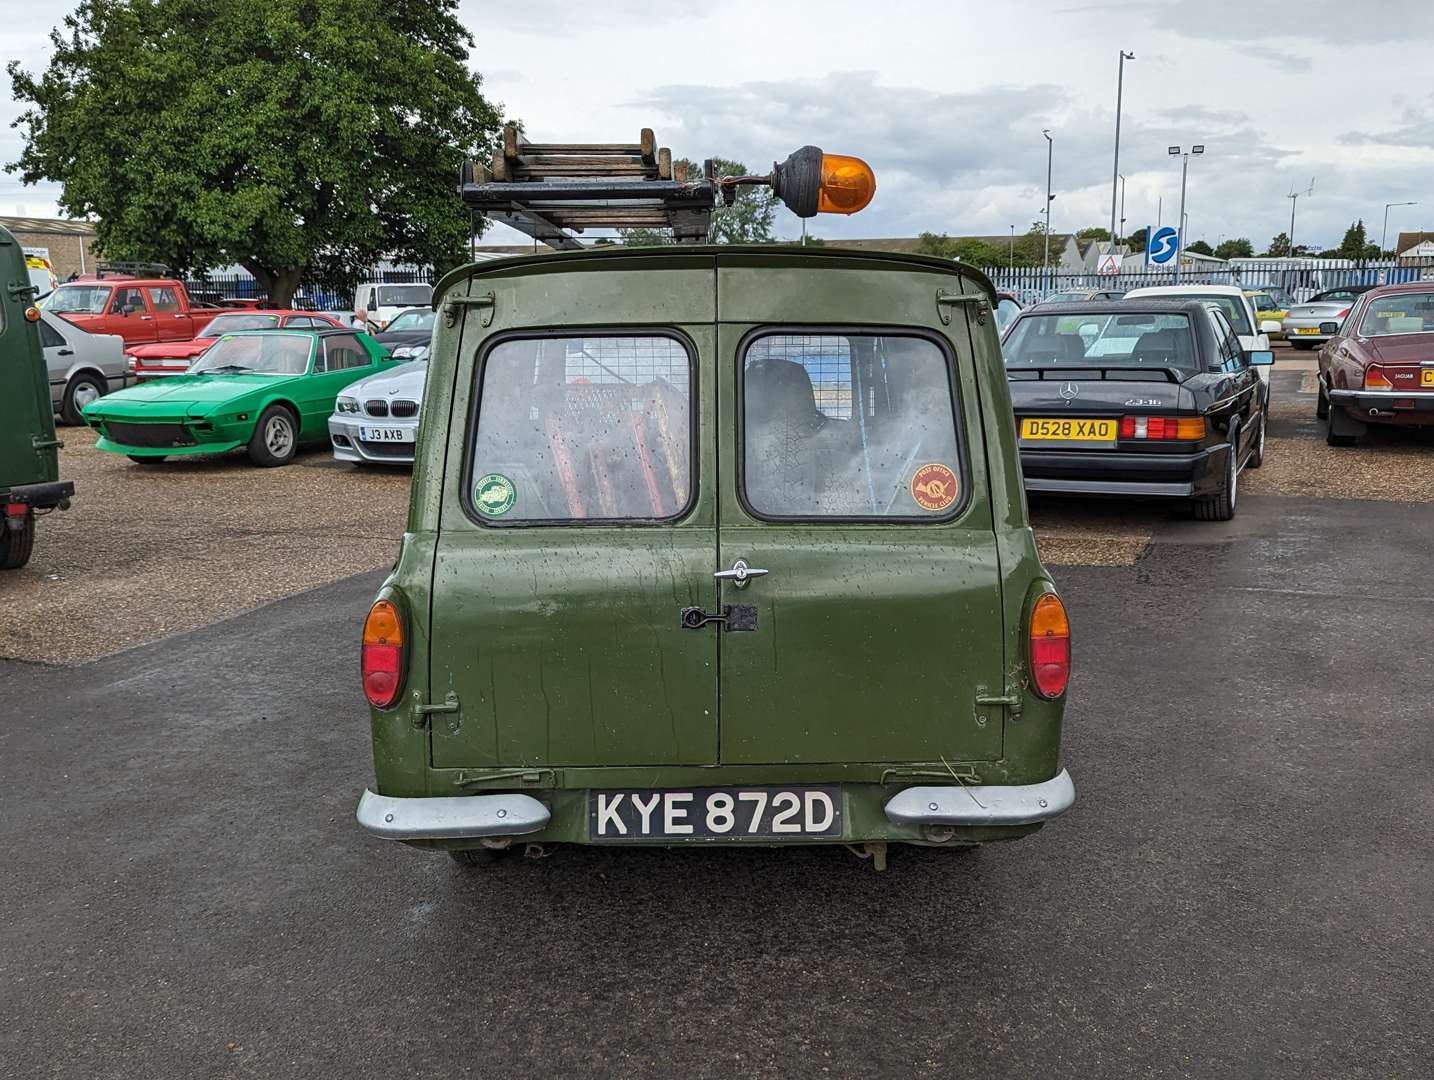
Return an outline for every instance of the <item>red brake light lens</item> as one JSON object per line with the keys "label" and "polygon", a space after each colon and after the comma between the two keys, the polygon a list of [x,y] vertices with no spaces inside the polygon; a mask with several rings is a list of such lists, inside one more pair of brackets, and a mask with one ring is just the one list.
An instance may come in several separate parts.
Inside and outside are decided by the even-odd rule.
{"label": "red brake light lens", "polygon": [[1069,622],[1063,604],[1054,593],[1045,593],[1039,597],[1033,606],[1030,621],[1030,662],[1032,676],[1036,691],[1041,697],[1048,699],[1058,698],[1065,693],[1070,675],[1071,659]]}
{"label": "red brake light lens", "polygon": [[1348,315],[1351,309],[1347,307],[1339,312],[1336,318],[1338,319],[1342,319]]}
{"label": "red brake light lens", "polygon": [[373,604],[364,625],[361,669],[365,695],[370,704],[379,708],[390,708],[398,699],[402,681],[403,661],[403,633],[402,622],[397,608],[391,601],[380,599]]}
{"label": "red brake light lens", "polygon": [[1371,367],[1366,370],[1364,378],[1364,389],[1391,390],[1395,389],[1392,383],[1379,367]]}
{"label": "red brake light lens", "polygon": [[1120,418],[1119,437],[1123,439],[1156,440],[1198,440],[1206,435],[1206,423],[1204,417],[1142,416],[1127,415]]}

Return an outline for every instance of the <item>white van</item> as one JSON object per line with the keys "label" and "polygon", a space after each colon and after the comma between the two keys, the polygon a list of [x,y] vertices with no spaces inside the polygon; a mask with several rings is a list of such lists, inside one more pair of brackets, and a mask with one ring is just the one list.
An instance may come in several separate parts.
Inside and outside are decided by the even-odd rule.
{"label": "white van", "polygon": [[374,328],[381,330],[402,311],[416,307],[427,307],[431,304],[432,286],[426,283],[414,283],[400,284],[377,282],[364,282],[356,288],[353,309],[356,316],[360,312],[364,312],[364,319]]}

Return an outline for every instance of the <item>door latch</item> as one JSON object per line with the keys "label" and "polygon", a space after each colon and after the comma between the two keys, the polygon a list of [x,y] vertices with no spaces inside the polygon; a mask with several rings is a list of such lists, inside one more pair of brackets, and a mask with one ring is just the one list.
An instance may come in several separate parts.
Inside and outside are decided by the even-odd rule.
{"label": "door latch", "polygon": [[943,325],[949,325],[951,317],[950,306],[960,304],[973,304],[977,306],[976,311],[978,322],[984,325],[989,312],[989,306],[984,295],[957,293],[942,289],[936,291],[936,303],[938,315]]}
{"label": "door latch", "polygon": [[748,632],[758,630],[756,605],[724,605],[720,614],[709,613],[698,607],[686,607],[681,609],[681,627],[685,629],[699,629],[710,623],[721,623],[727,632]]}
{"label": "door latch", "polygon": [[494,292],[490,291],[477,296],[454,296],[446,300],[443,305],[446,325],[450,327],[456,325],[462,307],[478,307],[482,313],[481,324],[485,327],[491,326],[496,308],[496,298]]}
{"label": "door latch", "polygon": [[413,706],[413,725],[420,728],[426,726],[427,718],[432,714],[451,714],[449,727],[456,732],[458,725],[457,715],[460,711],[460,703],[456,694],[452,690],[448,691],[442,702],[424,703],[421,691],[416,688],[412,690]]}

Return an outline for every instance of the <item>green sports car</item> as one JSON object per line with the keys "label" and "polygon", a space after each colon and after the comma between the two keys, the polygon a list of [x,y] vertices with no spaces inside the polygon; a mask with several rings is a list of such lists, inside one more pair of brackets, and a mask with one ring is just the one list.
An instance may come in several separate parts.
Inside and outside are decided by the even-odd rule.
{"label": "green sports car", "polygon": [[170,456],[221,453],[245,447],[253,464],[270,467],[291,462],[300,442],[328,442],[327,422],[341,388],[393,365],[382,346],[365,333],[348,330],[282,330],[234,332],[220,338],[192,364],[184,375],[147,382],[105,396],[83,409],[86,422],[100,433],[97,448],[126,455],[144,465]]}

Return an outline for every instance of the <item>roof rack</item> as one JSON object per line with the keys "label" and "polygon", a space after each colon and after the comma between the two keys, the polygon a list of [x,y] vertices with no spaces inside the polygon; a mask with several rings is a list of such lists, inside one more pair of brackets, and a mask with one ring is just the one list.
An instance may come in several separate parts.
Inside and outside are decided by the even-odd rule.
{"label": "roof rack", "polygon": [[95,276],[101,279],[106,272],[130,276],[161,275],[170,275],[170,269],[167,265],[156,263],[121,261],[114,262],[105,261],[97,264]]}
{"label": "roof rack", "polygon": [[670,229],[678,242],[700,242],[706,239],[711,212],[719,205],[730,203],[736,192],[714,180],[712,161],[705,162],[703,177],[688,177],[679,166],[676,177],[670,149],[657,147],[653,130],[643,127],[635,144],[566,144],[529,142],[512,124],[504,127],[502,145],[488,165],[472,161],[464,163],[458,187],[465,205],[558,249],[582,249],[574,234],[590,229]]}

